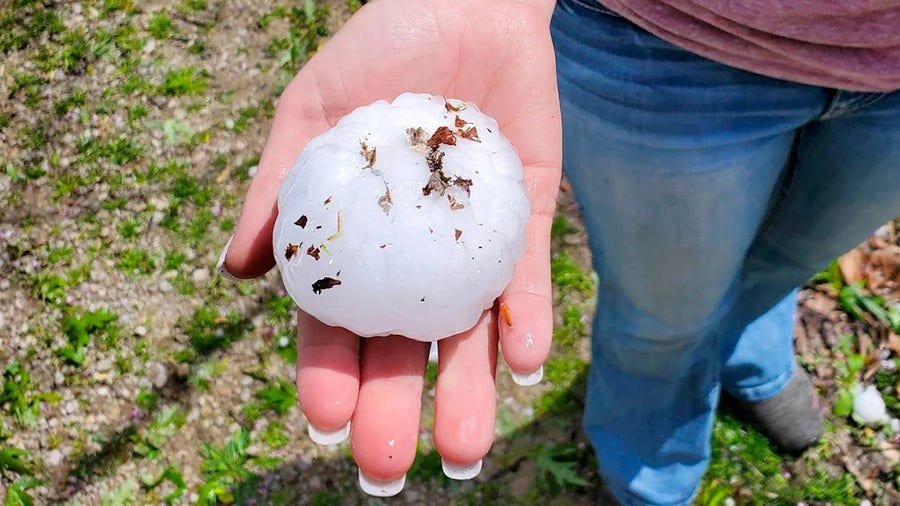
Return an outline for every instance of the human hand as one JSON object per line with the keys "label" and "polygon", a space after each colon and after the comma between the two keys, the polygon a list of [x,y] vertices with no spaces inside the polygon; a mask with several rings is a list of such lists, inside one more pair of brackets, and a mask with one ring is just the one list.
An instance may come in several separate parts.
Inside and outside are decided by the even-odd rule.
{"label": "human hand", "polygon": [[[379,99],[391,100],[405,91],[426,92],[469,101],[494,118],[519,152],[532,207],[525,254],[516,266],[514,276],[493,310],[488,310],[473,329],[440,341],[433,440],[449,476],[460,478],[474,474],[492,444],[495,413],[494,377],[499,340],[504,358],[521,384],[537,381],[553,334],[549,257],[550,231],[560,176],[561,134],[554,57],[548,28],[554,2],[546,0],[459,0],[378,0],[362,8],[302,69],[280,97],[272,127],[235,234],[220,259],[220,272],[243,279],[262,275],[273,267],[272,232],[277,213],[276,201],[281,183],[307,141],[333,126],[344,114]],[[339,442],[352,418],[351,445],[364,490],[381,496],[398,493],[415,456],[428,344],[397,336],[362,339],[343,329],[327,326],[300,311],[298,317],[297,387],[300,404],[309,421],[311,437],[321,442]]]}

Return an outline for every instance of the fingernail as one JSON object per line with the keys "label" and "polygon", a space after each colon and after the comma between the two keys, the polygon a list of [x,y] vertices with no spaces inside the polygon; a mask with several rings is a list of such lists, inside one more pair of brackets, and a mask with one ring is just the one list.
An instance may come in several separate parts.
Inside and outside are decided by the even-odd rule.
{"label": "fingernail", "polygon": [[336,445],[341,443],[346,440],[350,432],[350,421],[345,426],[335,431],[323,431],[315,427],[311,424],[308,424],[308,433],[311,439],[316,443],[320,445]]}
{"label": "fingernail", "polygon": [[228,240],[221,253],[217,263],[216,268],[217,272],[223,277],[230,280],[238,281],[239,279],[227,271],[225,264],[225,260],[229,249],[233,239],[235,238],[233,234]]}
{"label": "fingernail", "polygon": [[398,494],[404,489],[406,478],[406,474],[397,479],[392,481],[388,480],[379,480],[366,477],[360,469],[359,471],[359,484],[362,491],[371,496],[382,497],[390,497]]}
{"label": "fingernail", "polygon": [[442,458],[442,468],[445,475],[449,478],[456,480],[468,480],[476,477],[480,472],[482,468],[482,459],[480,459],[475,463],[467,465],[460,465],[448,462]]}
{"label": "fingernail", "polygon": [[541,382],[543,375],[543,365],[535,371],[529,374],[522,374],[512,371],[511,375],[514,382],[515,383],[521,386],[532,386]]}

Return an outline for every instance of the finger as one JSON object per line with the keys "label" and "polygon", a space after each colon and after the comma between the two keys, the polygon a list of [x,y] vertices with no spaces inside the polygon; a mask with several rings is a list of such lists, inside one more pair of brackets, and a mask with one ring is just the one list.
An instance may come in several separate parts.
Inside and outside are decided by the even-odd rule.
{"label": "finger", "polygon": [[486,311],[475,327],[461,334],[439,341],[439,371],[435,394],[435,418],[433,436],[435,446],[441,456],[445,475],[455,479],[471,479],[480,471],[482,459],[492,446],[496,408],[496,395],[494,379],[497,354],[497,328],[493,311]]}
{"label": "finger", "polygon": [[365,339],[362,344],[361,381],[358,400],[352,423],[351,442],[354,458],[360,470],[360,483],[364,491],[373,495],[394,495],[402,489],[406,474],[415,457],[418,435],[424,372],[428,353],[428,344],[397,336]]}
{"label": "finger", "polygon": [[245,203],[234,235],[224,256],[224,271],[235,277],[246,278],[262,275],[274,266],[272,246],[272,233],[277,213],[276,203],[281,183],[302,149],[310,139],[329,128],[328,122],[321,110],[304,103],[302,96],[305,89],[313,88],[306,73],[301,73],[291,83],[279,99],[269,136],[261,156],[258,169],[246,196]]}
{"label": "finger", "polygon": [[527,228],[526,251],[515,267],[513,278],[500,298],[499,317],[500,341],[504,359],[514,372],[513,378],[517,383],[527,385],[541,380],[541,367],[550,351],[553,323],[550,269],[550,233],[558,186],[558,177],[551,171],[541,171],[531,170],[526,175],[526,182],[532,202],[532,211]]}
{"label": "finger", "polygon": [[345,329],[327,326],[310,316],[298,310],[298,348],[296,385],[299,403],[309,423],[309,433],[313,440],[321,444],[337,444],[346,438],[347,427],[357,403],[359,387],[359,338]]}

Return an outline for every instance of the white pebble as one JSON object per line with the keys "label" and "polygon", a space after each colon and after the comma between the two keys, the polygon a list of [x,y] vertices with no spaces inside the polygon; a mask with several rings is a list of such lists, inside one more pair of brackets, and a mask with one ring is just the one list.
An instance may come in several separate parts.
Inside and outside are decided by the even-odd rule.
{"label": "white pebble", "polygon": [[863,425],[875,426],[888,423],[890,419],[886,411],[886,405],[878,389],[873,385],[868,385],[864,387],[860,385],[855,385],[854,390],[853,411],[852,416],[854,420]]}

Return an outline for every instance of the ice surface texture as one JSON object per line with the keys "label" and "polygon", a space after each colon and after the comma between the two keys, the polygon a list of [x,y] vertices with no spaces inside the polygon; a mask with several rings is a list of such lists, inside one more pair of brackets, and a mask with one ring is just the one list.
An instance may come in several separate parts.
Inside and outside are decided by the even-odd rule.
{"label": "ice surface texture", "polygon": [[497,122],[481,113],[473,104],[426,94],[402,94],[391,103],[380,101],[357,109],[341,119],[335,127],[309,142],[281,186],[273,243],[277,261],[285,287],[299,307],[328,325],[340,326],[364,337],[398,334],[422,341],[438,340],[471,328],[507,285],[525,248],[525,230],[530,210],[521,164],[514,146],[500,133]]}

